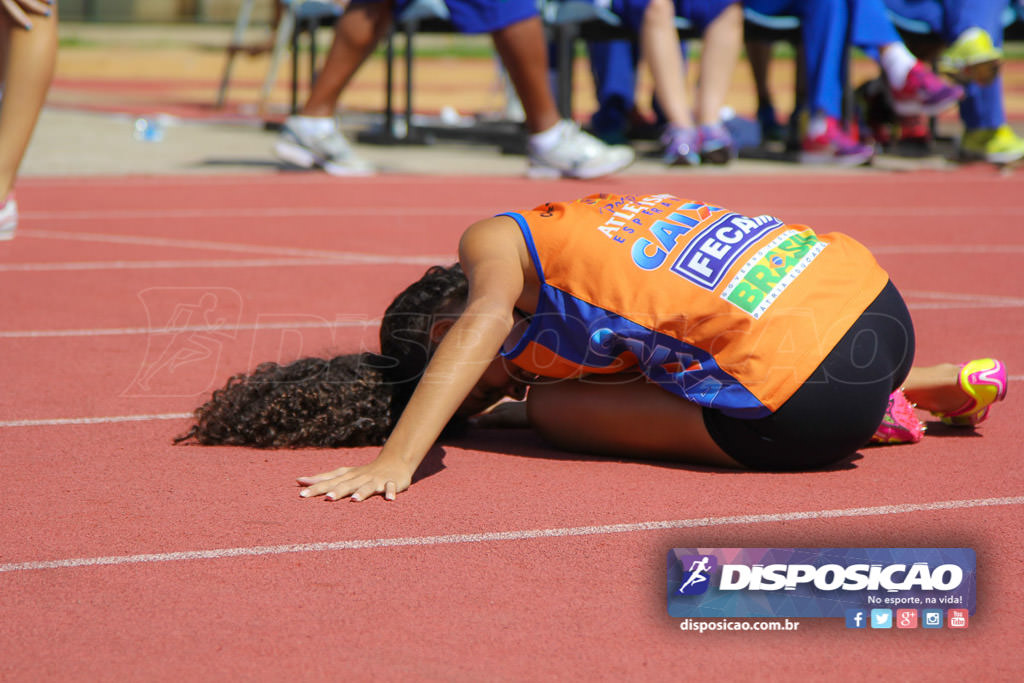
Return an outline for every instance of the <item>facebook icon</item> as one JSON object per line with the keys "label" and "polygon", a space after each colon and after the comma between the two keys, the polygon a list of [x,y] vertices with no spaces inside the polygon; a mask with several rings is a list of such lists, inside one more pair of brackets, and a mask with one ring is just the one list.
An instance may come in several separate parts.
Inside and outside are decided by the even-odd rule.
{"label": "facebook icon", "polygon": [[866,628],[867,616],[866,610],[862,609],[847,609],[845,613],[846,619],[846,628]]}

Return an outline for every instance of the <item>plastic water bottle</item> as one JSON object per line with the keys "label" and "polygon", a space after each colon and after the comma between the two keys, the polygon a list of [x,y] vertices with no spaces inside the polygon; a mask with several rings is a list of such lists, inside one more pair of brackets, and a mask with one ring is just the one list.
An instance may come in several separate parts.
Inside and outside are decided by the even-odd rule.
{"label": "plastic water bottle", "polygon": [[159,142],[163,140],[164,134],[164,126],[159,117],[140,117],[135,120],[134,125],[134,138],[139,141],[148,142]]}

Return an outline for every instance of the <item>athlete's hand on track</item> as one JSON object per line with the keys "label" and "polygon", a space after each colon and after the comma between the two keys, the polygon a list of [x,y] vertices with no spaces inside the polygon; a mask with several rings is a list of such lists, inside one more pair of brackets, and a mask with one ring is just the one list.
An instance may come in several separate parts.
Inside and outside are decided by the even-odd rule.
{"label": "athlete's hand on track", "polygon": [[50,13],[52,4],[43,0],[0,0],[0,4],[8,15],[18,24],[23,28],[27,30],[31,28],[32,24],[29,14],[43,15],[48,16]]}
{"label": "athlete's hand on track", "polygon": [[299,493],[303,497],[309,497],[323,495],[329,500],[337,500],[348,496],[355,501],[361,501],[380,493],[387,500],[394,500],[397,494],[407,489],[411,483],[411,473],[399,464],[382,463],[378,460],[366,465],[351,467],[344,467],[328,472],[312,476],[300,477],[297,482],[306,487]]}

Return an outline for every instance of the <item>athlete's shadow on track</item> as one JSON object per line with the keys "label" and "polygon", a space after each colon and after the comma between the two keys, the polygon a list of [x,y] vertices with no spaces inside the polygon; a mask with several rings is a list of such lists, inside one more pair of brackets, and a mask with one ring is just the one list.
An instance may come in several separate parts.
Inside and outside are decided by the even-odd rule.
{"label": "athlete's shadow on track", "polygon": [[412,483],[418,482],[444,470],[445,466],[443,460],[445,453],[444,448],[439,444],[435,444],[428,452],[412,477]]}
{"label": "athlete's shadow on track", "polygon": [[940,421],[926,421],[926,439],[933,437],[949,438],[954,437],[979,438],[982,436],[976,429],[947,425]]}

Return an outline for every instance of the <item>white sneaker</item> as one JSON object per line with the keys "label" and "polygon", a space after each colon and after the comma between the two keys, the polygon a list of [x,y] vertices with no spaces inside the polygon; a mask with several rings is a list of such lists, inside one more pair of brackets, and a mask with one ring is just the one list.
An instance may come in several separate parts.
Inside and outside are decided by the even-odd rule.
{"label": "white sneaker", "polygon": [[591,179],[618,172],[631,164],[635,157],[634,151],[627,145],[609,145],[582,130],[575,122],[564,120],[557,125],[561,127],[557,142],[543,150],[538,147],[533,139],[528,145],[529,164],[527,175],[532,178],[553,178],[564,177],[580,179]]}
{"label": "white sneaker", "polygon": [[0,240],[9,240],[13,239],[18,222],[18,214],[17,205],[13,190],[0,207]]}
{"label": "white sneaker", "polygon": [[282,131],[275,145],[274,150],[277,157],[286,162],[302,168],[320,167],[330,175],[345,176],[365,176],[374,174],[374,167],[356,154],[332,117],[316,117],[290,116],[286,120]]}

